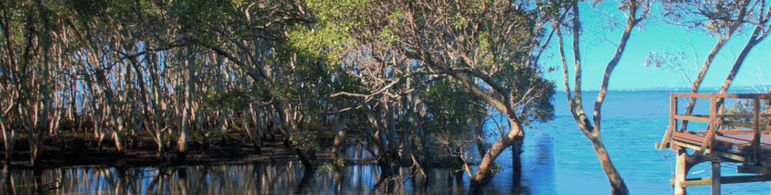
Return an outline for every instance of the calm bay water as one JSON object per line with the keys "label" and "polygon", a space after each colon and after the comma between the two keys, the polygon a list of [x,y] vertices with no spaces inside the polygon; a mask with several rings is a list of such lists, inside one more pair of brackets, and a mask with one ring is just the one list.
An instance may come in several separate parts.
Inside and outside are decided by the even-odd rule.
{"label": "calm bay water", "polygon": [[[615,166],[625,180],[630,192],[634,194],[673,194],[669,181],[674,172],[675,160],[674,150],[656,150],[654,144],[661,141],[668,125],[669,107],[669,91],[611,91],[603,104],[602,117],[602,138]],[[536,126],[539,130],[554,137],[554,145],[556,188],[558,194],[607,194],[610,190],[606,177],[600,166],[590,143],[576,127],[571,115],[567,110],[567,103],[563,93],[558,93],[555,97],[556,119],[552,122]],[[763,183],[747,183],[722,185],[722,193],[745,194],[767,194],[771,191],[769,182]],[[710,171],[708,163],[702,163],[691,169],[688,177],[709,177]],[[587,113],[593,105],[597,92],[586,92],[583,97]],[[721,163],[723,176],[736,175],[736,164]],[[710,194],[710,189],[707,185],[698,187],[687,187],[689,194]],[[708,113],[708,102],[699,99],[695,113]],[[679,99],[679,105],[681,112],[687,103],[685,99]],[[704,128],[706,126],[692,125],[690,129]]]}
{"label": "calm bay water", "polygon": [[[94,193],[143,194],[151,192],[182,194],[372,194],[381,192],[374,187],[377,182],[379,167],[366,165],[348,166],[338,174],[333,171],[322,171],[309,175],[305,174],[298,162],[289,161],[263,164],[216,165],[169,168],[148,167],[123,169],[102,168],[48,169],[37,177],[30,171],[14,171],[10,178],[1,175],[5,193],[12,192],[27,194],[43,189],[50,193]],[[567,108],[564,93],[556,93],[555,98],[555,120],[547,123],[535,125],[527,131],[522,159],[523,175],[521,186],[512,183],[511,152],[506,150],[497,160],[503,168],[484,190],[485,194],[511,194],[514,190],[524,194],[608,194],[610,190],[607,179],[601,168],[589,142],[577,128]],[[613,161],[632,194],[671,194],[672,190],[668,182],[674,170],[674,152],[667,150],[658,151],[653,144],[660,141],[668,124],[669,91],[611,91],[603,106],[602,137]],[[468,176],[461,174],[459,179],[452,177],[446,169],[432,169],[428,171],[431,179],[423,189],[423,177],[412,178],[402,177],[404,185],[397,185],[397,191],[409,194],[464,194],[468,189]],[[722,185],[723,193],[744,194],[768,194],[771,190],[769,182]],[[691,169],[689,177],[704,177],[710,174],[708,164],[704,163]],[[584,101],[586,109],[592,107],[597,92],[586,92]],[[709,186],[688,188],[689,194],[710,194]],[[723,175],[735,175],[736,165],[723,163]],[[407,169],[401,169],[399,174],[407,175]],[[9,188],[8,181],[13,181],[13,189]],[[492,123],[487,128],[492,131]],[[697,109],[697,113],[706,111]]]}

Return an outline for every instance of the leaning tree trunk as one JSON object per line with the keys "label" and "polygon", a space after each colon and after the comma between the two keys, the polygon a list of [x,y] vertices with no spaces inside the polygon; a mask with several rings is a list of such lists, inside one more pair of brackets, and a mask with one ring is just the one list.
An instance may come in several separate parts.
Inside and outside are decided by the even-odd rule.
{"label": "leaning tree trunk", "polygon": [[[498,155],[504,151],[507,147],[514,146],[511,150],[521,151],[522,142],[525,134],[522,127],[517,118],[511,117],[507,115],[509,124],[510,130],[493,143],[484,155],[477,169],[470,180],[470,187],[469,194],[481,194],[481,187],[483,187],[485,182],[489,176],[490,169]],[[512,169],[521,171],[521,163],[517,161]],[[520,165],[519,168],[515,165]]]}
{"label": "leaning tree trunk", "polygon": [[[706,59],[695,81],[693,81],[692,86],[691,93],[697,93],[702,82],[714,58],[717,54],[729,40],[734,32],[743,24],[746,16],[747,16],[746,12],[748,7],[747,3],[743,3],[738,6],[741,11],[736,20],[731,21],[728,25],[728,29],[725,35],[718,34],[718,41],[709,54]],[[696,102],[696,98],[690,98],[688,105],[686,106],[685,115],[690,115],[693,111]],[[687,129],[688,121],[683,119],[681,126],[680,131],[684,131]],[[749,43],[753,42],[752,37]],[[757,36],[753,32],[753,37]],[[738,66],[734,66],[735,69]],[[728,76],[731,78],[731,75]],[[727,83],[730,85],[730,82]]]}
{"label": "leaning tree trunk", "polygon": [[[509,131],[507,132],[494,142],[483,156],[482,160],[470,180],[471,188],[468,194],[477,194],[481,193],[481,188],[485,182],[484,182],[489,176],[489,170],[498,155],[513,144],[515,144],[517,151],[521,151],[522,142],[524,139],[525,133],[523,129],[522,124],[515,113],[515,110],[511,103],[511,97],[505,95],[500,99],[493,96],[478,87],[471,79],[464,75],[456,73],[452,73],[451,76],[470,90],[470,92],[500,112],[506,115],[509,126]],[[513,169],[521,171],[521,167],[513,167]],[[513,165],[521,165],[521,163],[516,163]],[[494,83],[487,83],[490,85],[494,85]]]}
{"label": "leaning tree trunk", "polygon": [[[738,57],[736,58],[731,70],[730,70],[723,83],[718,93],[725,94],[730,86],[735,77],[742,65],[747,56],[751,50],[753,48],[767,36],[769,32],[768,30],[764,30],[766,24],[768,20],[764,20],[766,23],[763,23],[755,28],[744,48],[741,51]],[[723,101],[718,101],[721,103]],[[769,11],[768,14],[771,14]]]}
{"label": "leaning tree trunk", "polygon": [[607,176],[611,186],[611,194],[629,194],[628,189],[623,179],[617,170],[612,162],[598,132],[597,136],[588,137],[591,141],[594,150],[600,162],[601,166],[603,170]]}

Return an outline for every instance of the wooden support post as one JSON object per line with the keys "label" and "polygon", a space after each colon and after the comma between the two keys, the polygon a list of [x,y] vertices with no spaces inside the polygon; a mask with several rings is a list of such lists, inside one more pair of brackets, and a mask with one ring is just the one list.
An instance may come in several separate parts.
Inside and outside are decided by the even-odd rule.
{"label": "wooden support post", "polygon": [[710,113],[709,124],[707,128],[708,132],[701,147],[698,151],[700,153],[704,152],[706,150],[707,153],[711,153],[711,151],[713,148],[716,129],[717,131],[716,118],[717,113],[716,102],[717,102],[715,94],[713,93],[710,98]]}
{"label": "wooden support post", "polygon": [[686,164],[687,152],[683,149],[678,149],[677,152],[675,172],[674,180],[674,184],[673,188],[674,188],[675,195],[685,195],[685,184],[684,186],[686,175]]}
{"label": "wooden support post", "polygon": [[762,175],[771,175],[771,168],[769,168],[759,165],[739,165],[741,166],[737,166],[737,173],[759,174]]}
{"label": "wooden support post", "polygon": [[[674,117],[677,113],[677,99],[675,95],[674,94],[670,94],[670,118],[669,116],[670,123],[665,134],[665,135],[662,140],[661,143],[656,145],[657,149],[661,150],[665,148],[669,143],[672,138],[673,131],[677,131],[677,123]],[[673,149],[671,145],[670,144],[670,149]]]}
{"label": "wooden support post", "polygon": [[[720,177],[720,183],[723,184],[748,183],[751,182],[758,182],[771,181],[771,175],[742,175],[738,176],[726,176]],[[712,177],[704,177],[700,178],[686,178],[684,185],[685,187],[698,186],[704,186],[712,184]],[[674,181],[670,179],[670,185],[674,185]]]}
{"label": "wooden support post", "polygon": [[754,97],[756,98],[753,98],[753,130],[754,128],[752,143],[751,141],[752,153],[752,158],[753,164],[757,164],[758,162],[758,152],[759,154],[761,148],[760,145],[761,138],[760,125],[760,101],[758,97]]}
{"label": "wooden support post", "polygon": [[711,180],[712,194],[715,195],[720,195],[721,193],[721,179],[720,174],[721,176],[720,166],[720,162],[716,162],[714,161],[712,162],[711,163],[711,175],[712,179]]}

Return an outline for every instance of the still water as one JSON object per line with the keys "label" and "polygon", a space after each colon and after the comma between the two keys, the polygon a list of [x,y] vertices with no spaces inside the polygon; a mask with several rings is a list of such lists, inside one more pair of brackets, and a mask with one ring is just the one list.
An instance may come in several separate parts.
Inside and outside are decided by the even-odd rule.
{"label": "still water", "polygon": [[[3,186],[3,193],[32,194],[41,188],[44,193],[57,194],[147,194],[151,193],[178,194],[371,194],[382,193],[376,188],[379,169],[377,166],[364,165],[348,166],[339,172],[323,171],[304,173],[300,163],[295,161],[279,161],[271,163],[236,164],[177,167],[104,168],[70,168],[48,169],[36,175],[29,171],[15,171],[9,176],[0,176]],[[568,111],[564,93],[556,93],[555,98],[555,120],[544,124],[538,124],[528,129],[522,156],[523,174],[520,186],[512,182],[511,151],[506,151],[496,160],[503,168],[484,190],[484,194],[510,194],[515,191],[525,194],[608,194],[610,190],[607,179],[598,162],[590,143],[576,127],[571,115]],[[672,190],[668,183],[674,170],[674,152],[667,150],[658,151],[654,147],[654,143],[660,141],[668,124],[669,92],[661,91],[611,91],[603,105],[602,137],[613,161],[632,194],[671,194]],[[431,179],[426,183],[423,177],[407,178],[408,170],[400,169],[402,185],[395,186],[398,193],[413,194],[464,194],[468,189],[468,178],[465,174],[451,175],[447,169],[430,169],[427,173]],[[771,190],[769,182],[722,185],[722,192],[736,194],[768,194]],[[703,163],[691,170],[688,177],[700,177],[709,176],[709,166]],[[710,194],[709,186],[688,188],[689,194]],[[736,165],[723,163],[723,175],[735,175]],[[592,104],[597,92],[586,92],[584,102]],[[491,123],[488,130],[494,131]],[[586,108],[593,106],[587,103]]]}

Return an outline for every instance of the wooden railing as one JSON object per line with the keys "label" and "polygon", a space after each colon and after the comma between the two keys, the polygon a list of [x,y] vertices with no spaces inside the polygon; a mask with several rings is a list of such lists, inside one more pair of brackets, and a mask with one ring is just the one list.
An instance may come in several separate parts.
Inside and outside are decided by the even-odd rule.
{"label": "wooden railing", "polygon": [[[661,143],[657,148],[662,149],[669,145],[671,150],[677,147],[673,144],[669,144],[675,132],[681,135],[690,137],[688,139],[701,139],[702,144],[698,152],[710,151],[713,147],[716,134],[745,133],[752,133],[752,138],[750,147],[757,158],[757,152],[760,151],[760,135],[765,132],[768,133],[770,124],[761,124],[761,118],[766,118],[771,117],[771,113],[761,113],[761,100],[771,100],[771,94],[720,94],[712,93],[708,94],[680,93],[672,93],[670,96],[670,113],[669,126],[665,135]],[[704,99],[709,98],[710,106],[708,115],[700,114],[678,114],[678,97]],[[752,101],[752,109],[751,113],[732,114],[723,114],[725,105],[722,103],[727,99],[734,99]],[[678,128],[678,121],[682,122],[687,121],[692,121],[708,123],[706,130],[702,131],[689,131],[685,132],[684,128]],[[752,118],[752,123],[744,123],[727,120],[737,118]],[[746,129],[726,129],[729,127],[737,127]],[[704,137],[693,135],[690,134],[704,134]]]}

